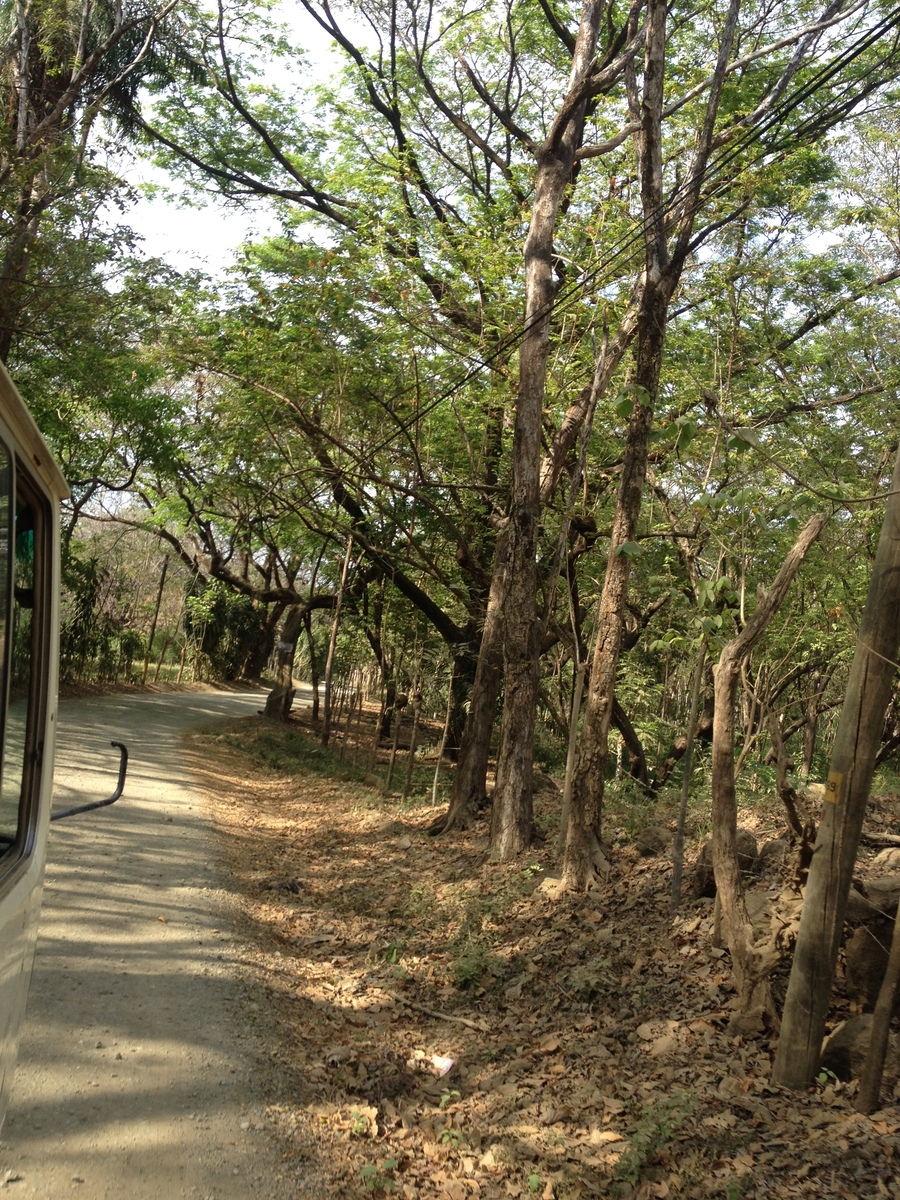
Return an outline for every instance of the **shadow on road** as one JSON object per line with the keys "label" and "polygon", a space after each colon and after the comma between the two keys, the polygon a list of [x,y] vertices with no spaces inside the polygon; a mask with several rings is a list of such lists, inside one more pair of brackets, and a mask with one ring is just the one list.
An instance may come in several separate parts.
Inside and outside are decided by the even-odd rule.
{"label": "shadow on road", "polygon": [[117,804],[52,825],[41,931],[17,1076],[4,1132],[4,1162],[41,1196],[69,1195],[73,1180],[83,1181],[90,1199],[200,1196],[236,1200],[253,1190],[272,1197],[301,1194],[280,1178],[263,1138],[262,1066],[243,1022],[233,943],[222,917],[222,895],[200,790],[186,777],[180,744],[186,730],[228,717],[257,713],[265,698],[263,691],[117,696],[66,701],[61,705],[54,804],[57,808],[104,798],[114,789],[118,762],[112,739],[129,745],[130,765],[124,795]]}

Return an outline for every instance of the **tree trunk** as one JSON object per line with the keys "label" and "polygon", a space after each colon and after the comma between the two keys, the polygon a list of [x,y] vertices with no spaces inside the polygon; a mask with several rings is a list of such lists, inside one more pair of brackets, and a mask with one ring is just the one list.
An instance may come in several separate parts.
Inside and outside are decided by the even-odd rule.
{"label": "tree trunk", "polygon": [[[576,152],[582,140],[587,101],[571,104],[564,101],[560,112],[569,114],[554,124],[544,144],[538,149],[534,199],[528,237],[524,249],[525,281],[525,333],[519,352],[519,388],[513,439],[511,491],[507,531],[509,554],[503,610],[505,618],[503,644],[504,698],[491,829],[491,856],[500,861],[509,861],[528,847],[532,834],[532,785],[534,728],[538,693],[540,620],[537,608],[537,552],[540,516],[540,485],[543,415],[552,303],[556,289],[553,273],[553,242],[560,205],[572,177]],[[574,50],[567,101],[593,67],[604,6],[600,0],[585,0]]]}
{"label": "tree trunk", "polygon": [[614,694],[612,703],[611,722],[621,735],[630,757],[629,776],[644,785],[648,785],[648,772],[645,753],[641,742],[627,714]]}
{"label": "tree trunk", "polygon": [[[648,785],[648,794],[654,798],[669,779],[675,767],[682,759],[687,752],[688,739],[686,734],[677,737],[655,769]],[[704,701],[704,705],[698,719],[695,731],[695,741],[711,741],[713,724],[713,695],[708,695]]]}
{"label": "tree trunk", "polygon": [[570,715],[566,767],[557,852],[560,856],[564,853],[568,826],[573,779],[578,747],[578,735],[587,663],[583,662],[576,666]]}
{"label": "tree trunk", "polygon": [[379,667],[384,691],[382,707],[378,720],[376,747],[380,741],[389,740],[391,736],[397,691],[396,683],[395,666],[386,650],[383,636],[384,618],[384,580],[381,579],[379,588],[373,600],[371,611],[371,621],[365,626],[365,634]]}
{"label": "tree trunk", "polygon": [[891,1022],[900,974],[900,921],[895,914],[890,952],[885,974],[874,1009],[868,1050],[855,1105],[858,1111],[867,1115],[875,1111],[879,1106],[882,1078]]}
{"label": "tree trunk", "polygon": [[407,704],[408,697],[404,694],[397,697],[395,705],[394,729],[388,768],[384,785],[385,795],[389,791],[392,783],[398,749],[403,718],[403,711]]}
{"label": "tree trunk", "polygon": [[771,710],[768,714],[768,726],[772,747],[772,753],[776,768],[776,777],[775,790],[785,808],[793,838],[802,843],[814,836],[815,826],[806,827],[799,813],[797,792],[788,781],[789,761],[778,716]]}
{"label": "tree trunk", "polygon": [[155,668],[153,680],[154,683],[158,682],[167,651],[172,640],[172,636],[171,632],[166,632],[163,639],[163,644]]}
{"label": "tree trunk", "polygon": [[343,597],[347,584],[353,545],[353,535],[348,536],[339,585],[333,610],[332,623],[324,675],[323,722],[321,740],[323,746],[328,746],[331,730],[331,701],[332,677]]}
{"label": "tree trunk", "polygon": [[245,679],[256,680],[262,676],[272,655],[277,627],[285,610],[284,603],[279,603],[268,606],[263,626],[259,637],[247,654],[241,669],[241,677]]}
{"label": "tree trunk", "polygon": [[885,514],[844,702],[832,752],[826,798],[808,878],[806,894],[784,1010],[782,1030],[773,1069],[773,1078],[779,1085],[805,1089],[817,1070],[851,880],[875,763],[895,672],[900,632],[900,455],[898,451],[886,504]]}
{"label": "tree trunk", "polygon": [[163,560],[155,605],[148,638],[141,678],[141,684],[146,683],[153,643],[155,637],[158,619],[161,606],[169,560],[167,554]]}
{"label": "tree trunk", "polygon": [[653,412],[653,403],[661,367],[666,305],[666,294],[648,284],[647,303],[638,336],[637,397],[630,421],[605,577],[597,619],[598,629],[578,753],[573,778],[562,876],[567,890],[583,891],[590,886],[595,870],[604,876],[609,868],[601,847],[601,820],[616,676],[624,637],[630,566],[630,554],[622,552],[634,538],[641,506]]}
{"label": "tree trunk", "polygon": [[670,912],[675,914],[681,905],[684,849],[684,837],[691,782],[693,751],[707,650],[707,638],[703,636],[694,669],[692,682],[690,708],[686,736],[681,794],[678,817],[673,849],[673,873]]}
{"label": "tree trunk", "polygon": [[5,364],[9,358],[16,334],[20,328],[22,311],[30,298],[27,286],[32,249],[37,235],[43,208],[33,205],[33,187],[28,187],[21,192],[16,222],[11,234],[7,236],[7,247],[0,272],[0,360]]}
{"label": "tree trunk", "polygon": [[411,703],[413,710],[413,721],[410,736],[410,743],[406,770],[400,803],[405,804],[408,799],[411,789],[416,750],[418,729],[422,705],[422,696],[417,692],[413,696]]}
{"label": "tree trunk", "polygon": [[494,567],[477,665],[469,702],[469,710],[461,739],[448,812],[429,826],[428,833],[437,835],[471,827],[476,811],[486,800],[486,783],[491,740],[502,673],[502,606],[505,589],[507,541],[502,533],[495,549]]}
{"label": "tree trunk", "polygon": [[735,1028],[746,1032],[776,1018],[768,977],[781,956],[771,944],[756,945],[744,895],[737,852],[737,809],[734,748],[736,695],[742,666],[777,612],[810,547],[818,537],[827,519],[825,513],[811,516],[782,565],[770,589],[760,598],[756,609],[739,634],[724,646],[714,671],[715,696],[711,771],[712,777],[713,865],[725,939],[731,952],[732,970],[739,1003],[738,1015],[732,1019]]}
{"label": "tree trunk", "polygon": [[817,671],[811,678],[812,692],[805,704],[805,714],[806,722],[804,727],[802,756],[804,777],[808,780],[812,773],[815,753],[818,719],[818,706],[822,694],[820,688],[821,672]]}
{"label": "tree trunk", "polygon": [[597,617],[597,634],[579,749],[573,779],[563,867],[564,889],[582,891],[590,886],[595,873],[608,874],[608,864],[601,847],[601,820],[616,674],[625,632],[625,616],[630,570],[630,544],[634,540],[642,499],[651,427],[662,362],[668,304],[679,272],[669,271],[662,212],[661,126],[666,34],[666,8],[662,0],[651,0],[648,6],[645,33],[644,93],[639,101],[634,80],[628,84],[633,115],[640,113],[641,128],[635,139],[643,209],[645,274],[638,317],[633,387],[634,405],[630,416],[605,575]]}
{"label": "tree trunk", "polygon": [[312,614],[309,610],[304,617],[303,623],[306,634],[310,666],[310,683],[312,694],[312,700],[311,717],[314,722],[318,720],[320,700],[319,691],[320,678],[317,652],[312,627]]}
{"label": "tree trunk", "polygon": [[448,703],[443,730],[437,753],[435,769],[433,780],[431,801],[432,806],[436,806],[440,774],[448,738],[448,734],[451,716],[451,711],[453,703],[453,678],[451,677],[448,692]]}
{"label": "tree trunk", "polygon": [[683,193],[672,252],[668,247],[663,188],[662,137],[667,11],[665,0],[648,0],[644,33],[645,50],[642,95],[639,91],[633,64],[626,68],[626,83],[632,119],[639,124],[635,142],[643,216],[644,274],[637,324],[633,390],[634,402],[629,422],[605,579],[598,612],[598,630],[579,753],[574,778],[563,868],[565,890],[585,890],[592,882],[594,871],[608,869],[600,844],[602,807],[616,673],[625,632],[625,609],[629,579],[631,546],[636,533],[646,471],[650,433],[660,377],[669,304],[684,267],[701,198],[702,182],[713,145],[715,122],[740,9],[739,0],[732,0],[723,26],[704,119]]}
{"label": "tree trunk", "polygon": [[286,721],[290,712],[295,692],[293,685],[293,670],[297,639],[307,612],[306,604],[289,608],[283,624],[279,641],[276,648],[275,683],[266,700],[264,715],[270,718]]}
{"label": "tree trunk", "polygon": [[387,658],[385,661],[383,679],[385,688],[384,699],[378,723],[378,739],[382,741],[391,739],[398,694],[396,678],[393,673],[393,666]]}
{"label": "tree trunk", "polygon": [[452,761],[457,761],[468,717],[467,707],[474,689],[478,663],[478,652],[472,643],[460,648],[454,653],[451,676],[449,702],[449,716],[446,728],[445,747],[444,753]]}

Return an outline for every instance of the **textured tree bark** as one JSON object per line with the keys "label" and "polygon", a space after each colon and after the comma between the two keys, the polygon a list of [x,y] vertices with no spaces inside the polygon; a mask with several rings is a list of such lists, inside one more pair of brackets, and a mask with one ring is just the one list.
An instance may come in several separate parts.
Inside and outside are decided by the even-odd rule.
{"label": "textured tree bark", "polygon": [[320,703],[319,690],[320,676],[318,658],[312,627],[311,612],[306,612],[303,623],[306,634],[310,665],[310,683],[312,694],[312,704],[311,715],[314,722],[318,720]]}
{"label": "textured tree bark", "polygon": [[895,916],[888,962],[873,1014],[869,1045],[855,1106],[858,1111],[868,1115],[875,1111],[879,1106],[882,1077],[897,987],[900,982],[900,923]]}
{"label": "textured tree bark", "polygon": [[623,551],[635,536],[645,480],[649,440],[662,363],[668,309],[688,255],[706,170],[713,144],[716,118],[740,10],[740,0],[732,0],[722,30],[706,110],[676,222],[674,244],[670,253],[663,187],[662,140],[667,14],[666,0],[648,0],[644,33],[645,52],[642,95],[632,66],[625,73],[632,119],[640,124],[634,140],[643,212],[644,262],[643,286],[637,318],[633,409],[630,418],[604,584],[598,612],[598,631],[578,760],[574,777],[563,867],[564,890],[583,891],[591,885],[595,870],[604,874],[608,870],[600,839],[609,732],[617,668],[625,633],[624,615],[630,571],[629,554]]}
{"label": "textured tree bark", "polygon": [[661,368],[666,314],[670,290],[648,282],[638,334],[634,408],[630,419],[604,582],[597,618],[598,629],[579,747],[573,776],[563,866],[563,877],[565,889],[582,891],[589,887],[595,873],[605,877],[609,869],[601,844],[602,812],[616,676],[626,630],[625,621],[630,571],[630,556],[621,550],[635,537],[641,507],[655,397]]}
{"label": "textured tree bark", "polygon": [[816,514],[808,520],[767,592],[760,598],[756,609],[739,634],[724,647],[714,670],[715,703],[711,768],[712,779],[713,863],[724,936],[731,953],[733,976],[740,1008],[732,1023],[744,1031],[778,1021],[768,977],[781,956],[772,944],[755,945],[753,931],[746,905],[737,852],[737,805],[735,779],[735,702],[741,667],[778,611],[799,568],[827,520],[826,514]]}
{"label": "textured tree bark", "polygon": [[627,714],[614,694],[612,703],[611,722],[621,735],[630,758],[629,775],[644,786],[648,784],[648,772],[645,752],[642,744]]}
{"label": "textured tree bark", "polygon": [[289,610],[285,619],[276,651],[275,676],[275,683],[266,700],[264,711],[266,717],[281,720],[287,720],[294,698],[293,671],[296,644],[308,609],[306,605],[298,605]]}
{"label": "textured tree bark", "polygon": [[354,539],[352,534],[348,536],[339,585],[332,613],[332,622],[324,673],[323,718],[321,740],[323,747],[328,745],[331,733],[332,679],[337,639],[339,629],[343,597],[346,590]]}
{"label": "textured tree bark", "polygon": [[273,653],[276,633],[287,606],[282,603],[265,606],[265,613],[260,635],[247,654],[241,668],[241,679],[258,680],[264,673]]}
{"label": "textured tree bark", "polygon": [[469,709],[461,740],[448,811],[433,822],[428,831],[432,836],[471,827],[476,811],[486,800],[486,783],[492,735],[503,667],[503,635],[502,610],[505,593],[508,544],[504,531],[498,538],[495,549],[493,569],[477,666],[469,700]]}
{"label": "textured tree bark", "polygon": [[776,771],[776,792],[785,807],[790,828],[795,838],[802,841],[815,835],[815,826],[805,827],[798,810],[798,793],[788,781],[789,762],[778,717],[774,712],[770,710],[767,719]]}
{"label": "textured tree bark", "polygon": [[459,648],[453,656],[449,691],[448,716],[444,749],[444,755],[454,762],[458,759],[462,739],[468,718],[468,706],[473,691],[478,662],[477,651],[473,645],[467,645]]}
{"label": "textured tree bark", "polygon": [[[688,739],[686,734],[678,737],[669,748],[665,756],[654,770],[648,788],[650,795],[655,796],[670,777],[675,767],[682,759],[687,751]],[[695,740],[711,741],[713,722],[713,705],[712,696],[710,695],[704,700],[704,707],[699,716],[695,731]]]}
{"label": "textured tree bark", "polygon": [[666,36],[666,7],[662,0],[649,0],[645,30],[644,91],[639,101],[633,73],[628,84],[632,114],[639,114],[641,127],[635,139],[644,218],[645,268],[637,325],[633,392],[634,402],[628,428],[604,582],[597,617],[597,635],[579,748],[573,777],[563,865],[564,889],[582,891],[589,887],[596,873],[605,877],[610,869],[600,844],[602,811],[616,675],[625,633],[625,617],[630,571],[630,554],[622,550],[634,539],[641,507],[654,405],[661,371],[667,310],[678,272],[670,270],[662,214],[661,128]]}
{"label": "textured tree bark", "polygon": [[683,870],[684,846],[684,837],[691,782],[693,749],[696,733],[700,698],[707,653],[707,640],[704,635],[695,664],[691,692],[691,701],[685,743],[682,785],[678,819],[673,849],[673,873],[670,912],[675,913],[681,905]]}
{"label": "textured tree bark", "polygon": [[483,640],[475,679],[471,693],[469,710],[460,745],[448,812],[433,823],[428,832],[434,835],[471,827],[477,809],[486,803],[486,783],[491,741],[502,674],[502,656],[499,632],[496,628],[491,632],[491,641]]}
{"label": "textured tree bark", "polygon": [[546,384],[551,308],[556,288],[553,273],[553,241],[559,209],[575,166],[575,155],[582,138],[587,101],[569,102],[594,65],[604,5],[598,0],[585,0],[574,50],[568,92],[547,139],[538,151],[535,190],[529,233],[525,245],[525,334],[519,352],[519,388],[513,439],[512,477],[507,531],[509,557],[502,610],[504,617],[503,656],[504,698],[491,829],[491,854],[494,859],[509,861],[528,847],[532,834],[532,795],[533,745],[539,674],[540,618],[537,609],[538,576],[536,558],[541,507],[540,488],[543,407]]}
{"label": "textured tree bark", "polygon": [[832,752],[826,797],[808,878],[806,894],[783,1014],[783,1024],[773,1068],[773,1080],[786,1087],[805,1088],[815,1075],[818,1065],[851,880],[875,763],[896,668],[897,653],[900,642],[900,455],[898,451],[886,504],[885,514],[845,697]]}

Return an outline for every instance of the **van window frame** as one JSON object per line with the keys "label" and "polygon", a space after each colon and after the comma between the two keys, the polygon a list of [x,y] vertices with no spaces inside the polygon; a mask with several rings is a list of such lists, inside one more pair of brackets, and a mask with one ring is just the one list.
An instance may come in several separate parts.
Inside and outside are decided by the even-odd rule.
{"label": "van window frame", "polygon": [[0,848],[0,896],[6,894],[29,868],[33,858],[42,817],[40,802],[43,748],[49,692],[52,555],[52,506],[43,487],[30,470],[4,424],[0,421],[0,443],[9,455],[11,468],[11,493],[8,560],[0,606],[5,604],[7,633],[3,650],[3,674],[0,716],[0,786],[7,764],[5,734],[9,712],[14,646],[16,512],[21,504],[31,508],[34,522],[33,602],[29,643],[30,663],[21,767],[16,773],[19,780],[18,813],[15,837],[10,845]]}

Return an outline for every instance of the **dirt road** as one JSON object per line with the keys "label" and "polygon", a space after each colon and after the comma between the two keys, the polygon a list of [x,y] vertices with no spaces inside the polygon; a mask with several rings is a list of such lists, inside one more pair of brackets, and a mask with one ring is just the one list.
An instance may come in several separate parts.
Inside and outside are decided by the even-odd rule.
{"label": "dirt road", "polygon": [[55,803],[64,806],[111,794],[118,756],[108,745],[113,738],[129,745],[131,763],[125,795],[118,805],[53,825],[40,940],[11,1107],[1,1136],[0,1189],[16,1196],[54,1200],[79,1194],[87,1200],[238,1200],[255,1195],[273,1200],[311,1194],[288,1183],[266,1138],[258,1051],[241,1026],[240,945],[229,932],[202,796],[184,776],[178,748],[183,729],[260,709],[263,692],[115,696],[61,704]]}

